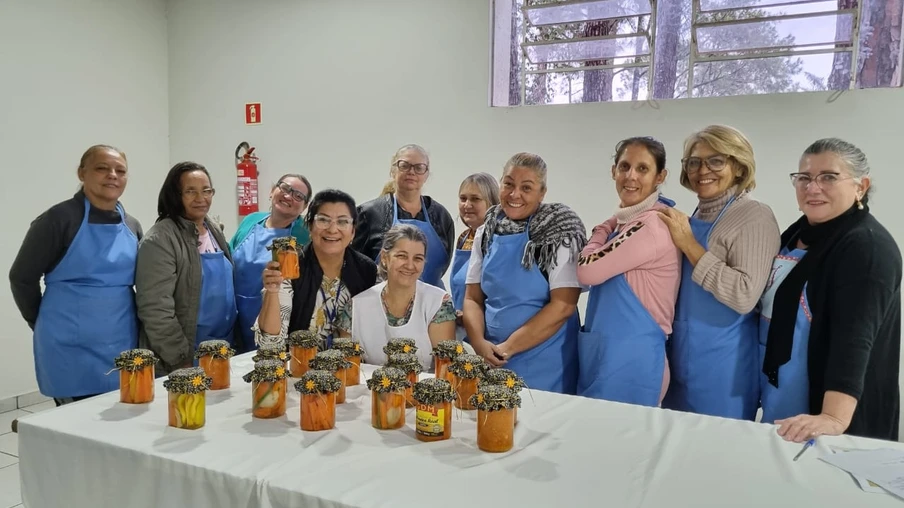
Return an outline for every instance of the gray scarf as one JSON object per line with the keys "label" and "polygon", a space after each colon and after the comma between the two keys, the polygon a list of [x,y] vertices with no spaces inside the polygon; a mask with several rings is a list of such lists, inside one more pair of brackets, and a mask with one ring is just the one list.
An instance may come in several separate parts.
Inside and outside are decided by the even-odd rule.
{"label": "gray scarf", "polygon": [[[536,258],[539,269],[546,274],[556,265],[558,249],[562,246],[568,247],[570,254],[570,261],[576,260],[587,242],[585,226],[576,213],[564,204],[556,203],[541,204],[530,220],[529,240],[524,249],[521,265],[528,270]],[[483,255],[486,255],[495,235],[507,235],[521,233],[528,227],[528,220],[515,221],[505,216],[498,204],[487,211],[481,248]]]}

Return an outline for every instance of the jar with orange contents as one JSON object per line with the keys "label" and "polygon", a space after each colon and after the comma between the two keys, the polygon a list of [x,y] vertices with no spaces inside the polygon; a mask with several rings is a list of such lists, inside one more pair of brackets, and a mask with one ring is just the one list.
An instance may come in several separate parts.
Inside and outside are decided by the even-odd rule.
{"label": "jar with orange contents", "polygon": [[418,382],[418,378],[423,369],[417,356],[412,353],[400,353],[389,355],[386,366],[396,368],[406,373],[407,378],[409,382],[409,386],[405,391],[406,407],[415,407],[416,404],[413,398],[412,393],[413,386]]}
{"label": "jar with orange contents", "polygon": [[308,370],[294,386],[301,393],[300,410],[300,428],[305,431],[321,431],[335,428],[336,412],[336,399],[341,383],[332,372],[321,370]]}
{"label": "jar with orange contents", "polygon": [[465,353],[463,344],[459,341],[454,339],[440,342],[434,347],[431,354],[434,358],[434,365],[435,377],[439,379],[444,379],[452,381],[448,372],[448,368],[457,356]]}
{"label": "jar with orange contents", "polygon": [[168,377],[163,383],[164,388],[168,391],[168,423],[171,427],[190,430],[199,429],[205,425],[206,415],[206,392],[210,386],[211,380],[200,367],[190,367],[176,370],[170,373]]}
{"label": "jar with orange contents", "polygon": [[359,341],[348,338],[335,338],[332,342],[332,348],[343,352],[346,360],[352,364],[346,372],[346,386],[354,386],[360,384],[360,369],[361,359],[364,352]]}
{"label": "jar with orange contents", "polygon": [[120,402],[130,404],[141,404],[148,403],[154,400],[155,377],[155,364],[159,361],[151,350],[145,349],[134,349],[123,352],[114,359],[114,365],[120,372]]}
{"label": "jar with orange contents", "polygon": [[456,357],[448,369],[449,370],[452,386],[456,393],[456,397],[454,403],[455,407],[465,410],[472,410],[476,408],[470,403],[471,396],[477,393],[478,385],[478,381],[486,371],[486,364],[481,356],[470,354],[463,354]]}
{"label": "jar with orange contents", "polygon": [[383,351],[387,357],[394,354],[417,354],[418,348],[415,344],[415,340],[410,338],[394,338],[389,340],[385,346],[384,344]]}
{"label": "jar with orange contents", "polygon": [[275,418],[285,415],[286,410],[287,372],[283,362],[275,359],[265,359],[255,363],[254,369],[243,377],[244,381],[252,384],[252,417],[264,419]]}
{"label": "jar with orange contents", "polygon": [[285,369],[288,369],[289,357],[286,346],[285,340],[281,338],[268,338],[268,342],[259,344],[256,353],[252,358],[252,361],[257,362],[266,359],[276,359],[284,362]]}
{"label": "jar with orange contents", "polygon": [[210,390],[219,390],[229,388],[231,383],[230,359],[235,353],[228,342],[224,340],[207,340],[200,343],[195,356],[198,360],[199,365],[212,380],[211,386]]}
{"label": "jar with orange contents", "polygon": [[[504,386],[512,390],[520,396],[520,391],[526,386],[523,379],[510,369],[500,368],[493,368],[487,370],[483,376],[479,381],[478,386],[491,385],[497,385]],[[516,425],[518,420],[517,413],[517,408],[513,409]]]}
{"label": "jar with orange contents", "polygon": [[281,274],[284,279],[291,280],[298,279],[300,276],[299,254],[295,237],[285,237],[275,238],[268,248],[272,253],[272,260],[279,263],[279,267]]}
{"label": "jar with orange contents", "polygon": [[311,330],[300,330],[289,333],[286,342],[289,348],[289,355],[290,359],[289,363],[290,373],[292,377],[299,378],[309,369],[309,362],[321,348],[322,344],[322,339],[318,332]]}
{"label": "jar with orange contents", "polygon": [[416,421],[415,432],[418,440],[428,442],[451,439],[452,421],[452,402],[456,396],[450,382],[444,379],[436,378],[429,378],[418,382],[413,389],[413,396],[417,404],[416,409]]}
{"label": "jar with orange contents", "polygon": [[477,447],[486,452],[499,453],[511,450],[514,443],[514,409],[520,406],[521,402],[520,396],[511,389],[498,385],[482,385],[477,393],[471,396],[470,403],[477,408]]}
{"label": "jar with orange contents", "polygon": [[392,367],[377,368],[365,383],[372,393],[372,426],[377,429],[384,430],[398,429],[405,425],[406,407],[405,391],[411,386],[405,371]]}
{"label": "jar with orange contents", "polygon": [[328,371],[332,373],[341,383],[336,395],[336,403],[340,404],[346,402],[346,390],[345,375],[351,363],[346,360],[344,355],[341,351],[333,349],[319,352],[309,362],[310,369]]}

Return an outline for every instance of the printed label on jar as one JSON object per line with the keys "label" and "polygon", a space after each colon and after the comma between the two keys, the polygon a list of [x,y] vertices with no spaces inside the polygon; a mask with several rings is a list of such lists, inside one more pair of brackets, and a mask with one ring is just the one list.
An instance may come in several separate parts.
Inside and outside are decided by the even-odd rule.
{"label": "printed label on jar", "polygon": [[445,411],[442,407],[438,407],[434,405],[418,404],[416,411],[416,433],[424,436],[433,437],[443,436],[444,432],[444,422]]}

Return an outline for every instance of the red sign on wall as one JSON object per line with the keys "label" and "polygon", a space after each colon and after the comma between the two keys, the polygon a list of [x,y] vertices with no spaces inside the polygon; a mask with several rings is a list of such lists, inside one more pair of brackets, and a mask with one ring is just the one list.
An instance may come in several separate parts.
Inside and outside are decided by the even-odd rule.
{"label": "red sign on wall", "polygon": [[246,103],[245,108],[245,121],[247,125],[253,125],[261,123],[261,103]]}

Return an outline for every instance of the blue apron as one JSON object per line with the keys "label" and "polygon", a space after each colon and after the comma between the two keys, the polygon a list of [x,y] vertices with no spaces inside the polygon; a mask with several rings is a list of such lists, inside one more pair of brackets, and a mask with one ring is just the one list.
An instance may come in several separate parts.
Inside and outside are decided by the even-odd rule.
{"label": "blue apron", "polygon": [[[237,317],[233,271],[233,265],[222,250],[212,253],[201,253],[202,276],[201,291],[196,331],[195,348],[203,341],[216,339],[225,340],[232,344],[234,339],[233,332]],[[216,246],[216,239],[211,238]]]}
{"label": "blue apron", "polygon": [[262,305],[262,274],[267,264],[272,261],[272,252],[266,249],[275,238],[290,236],[291,227],[284,229],[273,229],[264,227],[265,220],[255,224],[245,238],[235,249],[233,253],[233,261],[235,269],[235,285],[236,303],[238,314],[238,325],[245,345],[253,343],[254,334],[251,329],[260,312]]}
{"label": "blue apron", "polygon": [[[591,288],[588,301],[585,323],[578,337],[579,371],[578,394],[587,397],[654,407],[659,405],[665,364],[666,335],[638,298],[623,274],[619,275]],[[618,235],[617,230],[608,237],[607,242]]]}
{"label": "blue apron", "polygon": [[[677,302],[673,333],[667,347],[671,373],[670,385],[662,404],[664,408],[735,419],[754,420],[758,404],[758,325],[756,312],[741,315],[717,300],[714,296],[692,280],[693,267],[685,256],[682,266],[682,278]],[[734,200],[732,197],[712,224],[690,217],[690,225],[696,241],[706,250],[712,229]]]}
{"label": "blue apron", "polygon": [[[450,277],[450,286],[453,303],[455,310],[462,311],[466,288],[466,280],[471,252],[470,250],[463,250],[459,247],[464,243],[464,238],[456,250],[453,258],[452,271]],[[466,340],[466,334],[463,327],[456,325],[456,340]]]}
{"label": "blue apron", "polygon": [[[393,207],[393,225],[400,224],[407,224],[415,226],[425,234],[427,240],[426,251],[426,262],[420,280],[428,284],[445,289],[442,279],[444,274],[443,269],[448,259],[448,255],[439,236],[429,220],[429,214],[423,198],[421,198],[421,206],[426,222],[415,219],[399,219],[397,199],[392,195]],[[375,262],[380,263],[379,253]]]}
{"label": "blue apron", "polygon": [[[796,318],[791,357],[789,362],[779,367],[779,387],[770,384],[766,375],[760,372],[760,402],[763,409],[762,422],[771,424],[776,420],[809,413],[808,345],[811,319],[805,284]],[[761,300],[761,310],[759,334],[759,366],[763,365],[774,296],[778,287],[792,269],[807,252],[803,248],[789,251],[786,247],[775,259],[769,283]]]}
{"label": "blue apron", "polygon": [[[500,344],[532,318],[551,300],[549,283],[534,262],[528,270],[521,265],[522,256],[529,239],[529,233],[526,229],[524,233],[495,236],[483,261],[481,279],[481,287],[486,296],[485,305],[486,339],[495,344]],[[572,395],[576,392],[577,376],[577,333],[580,325],[577,311],[553,336],[542,343],[509,359],[506,366],[520,375],[529,388]]]}
{"label": "blue apron", "polygon": [[66,398],[104,393],[117,389],[119,377],[105,375],[112,367],[113,359],[123,351],[137,347],[138,327],[133,287],[135,278],[138,240],[125,223],[125,211],[118,203],[116,207],[122,218],[120,224],[92,224],[88,222],[90,203],[85,198],[84,217],[77,233],[62,260],[44,279],[45,287],[34,332],[33,348],[37,380],[42,394],[55,398]]}

